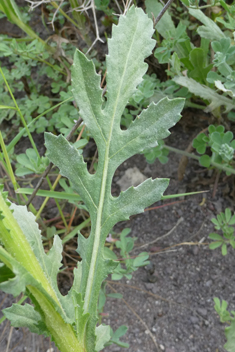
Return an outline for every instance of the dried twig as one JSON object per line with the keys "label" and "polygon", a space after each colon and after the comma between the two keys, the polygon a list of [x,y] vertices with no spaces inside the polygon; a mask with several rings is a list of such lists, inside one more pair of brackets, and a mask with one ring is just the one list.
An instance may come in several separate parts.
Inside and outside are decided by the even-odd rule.
{"label": "dried twig", "polygon": [[[152,339],[153,342],[158,352],[160,352],[160,349],[155,339],[155,338],[151,332],[148,326],[142,319],[128,303],[125,299],[121,298],[123,299],[121,299],[125,304],[137,318],[142,324],[145,328]],[[109,284],[107,284],[112,291],[116,293],[118,292]]]}
{"label": "dried twig", "polygon": [[8,339],[6,350],[6,352],[10,351],[9,350],[11,339],[12,337],[13,327],[11,327],[10,330],[9,334]]}
{"label": "dried twig", "polygon": [[125,287],[145,293],[155,298],[166,302],[170,304],[172,303],[174,304],[178,304],[178,302],[175,302],[171,300],[169,300],[151,292],[140,288],[136,286],[128,285],[130,284],[125,284],[121,282],[116,282],[114,281],[104,280],[108,283],[112,285],[124,286]]}
{"label": "dried twig", "polygon": [[156,239],[152,241],[142,245],[138,247],[135,247],[133,250],[133,251],[137,249],[141,249],[154,243],[155,243],[160,240],[170,235],[177,227],[184,219],[181,217],[177,222],[175,226],[168,232],[162,236],[157,238]]}
{"label": "dried twig", "polygon": [[61,7],[64,1],[65,0],[61,0],[60,4],[58,6],[53,14],[52,21],[48,23],[52,25],[53,31],[55,30],[54,24],[55,18]]}
{"label": "dried twig", "polygon": [[[31,11],[37,7],[43,4],[51,3],[52,0],[46,0],[36,1],[28,0],[24,0],[29,3],[30,3],[30,11]],[[53,0],[54,1],[61,1],[59,0]]]}
{"label": "dried twig", "polygon": [[164,6],[162,10],[155,19],[153,25],[154,25],[154,29],[155,27],[165,13],[169,7],[173,2],[175,0],[168,0],[167,4]]}
{"label": "dried twig", "polygon": [[105,42],[100,38],[98,25],[97,20],[95,5],[95,1],[93,0],[84,0],[82,4],[78,7],[77,8],[73,8],[72,11],[76,11],[82,13],[82,12],[86,12],[86,14],[89,9],[90,11],[91,9],[94,20],[96,36],[96,38],[88,50],[87,53],[91,52],[90,51],[96,43],[98,41],[99,41],[103,43]]}

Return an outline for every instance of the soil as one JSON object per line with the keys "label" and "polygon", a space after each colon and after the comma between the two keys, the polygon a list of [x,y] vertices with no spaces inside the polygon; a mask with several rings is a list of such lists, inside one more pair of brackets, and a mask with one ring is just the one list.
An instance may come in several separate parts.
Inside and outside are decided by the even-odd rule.
{"label": "soil", "polygon": [[[138,155],[131,158],[118,168],[114,178],[112,193],[118,194],[120,190],[120,185],[119,181],[127,169],[137,167],[142,174],[147,177],[166,177],[171,179],[166,194],[173,194],[196,191],[205,191],[200,194],[186,197],[176,204],[174,199],[152,205],[159,208],[146,211],[142,214],[132,217],[129,221],[120,223],[115,227],[118,232],[127,227],[131,228],[131,236],[136,237],[136,246],[131,254],[135,256],[144,251],[149,251],[152,269],[141,268],[133,274],[133,278],[129,280],[124,279],[119,282],[113,282],[107,281],[107,293],[115,290],[123,295],[123,299],[108,299],[104,311],[103,323],[108,324],[115,330],[122,324],[128,325],[128,333],[121,339],[131,345],[126,351],[131,352],[223,352],[225,342],[224,325],[220,323],[219,318],[214,309],[213,297],[217,297],[229,301],[229,310],[235,310],[234,270],[235,258],[230,247],[227,256],[223,257],[219,249],[212,251],[208,248],[208,236],[214,229],[210,220],[227,207],[234,209],[234,201],[231,195],[233,188],[233,177],[221,179],[218,185],[216,195],[212,197],[214,182],[214,175],[199,166],[195,160],[189,160],[184,177],[180,182],[178,179],[179,155],[170,152],[168,164],[163,165],[156,161],[152,165],[147,164],[144,156]],[[24,329],[11,328],[8,321],[0,324],[0,352],[52,352],[57,350],[47,338],[37,336]],[[195,136],[200,130],[193,127],[185,129],[185,124],[181,123],[174,128],[171,135],[167,140],[167,144],[185,150]],[[0,292],[0,305],[1,309],[9,306],[16,301],[13,297]],[[205,116],[197,111],[189,110],[188,114],[196,121],[201,118],[207,125],[211,123],[210,116]],[[115,345],[104,348],[104,352],[124,351],[121,347]],[[67,290],[69,285],[67,280],[60,282],[61,288]],[[24,146],[20,146],[17,153],[22,152],[26,145],[23,141]],[[203,122],[199,127],[203,128]]]}

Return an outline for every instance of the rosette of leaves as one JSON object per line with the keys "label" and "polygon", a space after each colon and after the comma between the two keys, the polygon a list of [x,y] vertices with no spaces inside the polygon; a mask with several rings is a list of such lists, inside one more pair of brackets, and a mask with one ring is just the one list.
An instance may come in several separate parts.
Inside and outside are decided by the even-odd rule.
{"label": "rosette of leaves", "polygon": [[229,244],[234,248],[235,248],[235,244],[234,229],[233,225],[235,224],[235,214],[232,216],[231,210],[228,208],[226,208],[225,213],[221,212],[216,218],[211,219],[212,223],[215,225],[215,229],[217,230],[221,230],[223,234],[222,236],[216,233],[210,233],[209,236],[210,239],[214,240],[214,242],[210,243],[209,248],[211,249],[215,249],[219,247],[221,247],[222,255],[226,255],[227,253],[227,245]]}
{"label": "rosette of leaves", "polygon": [[[1,240],[5,242],[5,249],[0,246],[0,258],[14,273],[15,277],[0,288],[17,295],[26,288],[35,305],[35,309],[31,306],[9,309],[5,313],[15,326],[28,326],[32,331],[52,336],[61,352],[92,352],[102,350],[111,337],[109,326],[101,325],[97,327],[97,304],[102,283],[106,276],[114,271],[118,264],[104,254],[104,246],[107,235],[117,222],[129,219],[131,215],[143,212],[144,208],[161,199],[162,195],[169,183],[169,179],[147,179],[136,188],[131,187],[117,197],[111,196],[111,184],[114,173],[118,166],[133,155],[141,152],[145,149],[157,146],[158,142],[170,134],[169,129],[178,121],[185,101],[180,98],[172,100],[165,98],[156,104],[152,103],[132,122],[127,130],[121,130],[120,121],[126,105],[140,83],[147,69],[144,59],[150,55],[155,43],[151,37],[153,33],[152,20],[140,9],[133,6],[120,18],[118,26],[113,26],[112,39],[108,41],[109,52],[107,59],[107,92],[106,99],[102,99],[102,90],[100,86],[100,76],[96,73],[94,65],[82,52],[76,50],[72,71],[72,89],[77,106],[86,126],[97,145],[99,158],[96,174],[90,174],[80,152],[61,135],[45,134],[48,158],[59,167],[61,174],[69,179],[72,187],[82,198],[90,214],[91,222],[91,232],[87,240],[79,233],[77,250],[82,259],[74,271],[74,283],[67,296],[62,296],[58,289],[56,279],[61,263],[62,241],[55,235],[54,244],[47,256],[43,251],[39,231],[32,224],[34,220],[25,209],[18,211],[23,213],[14,220],[14,227],[12,229],[13,219],[7,220],[12,217],[0,197],[0,206],[5,211],[4,222],[0,223]],[[25,219],[21,229],[15,223]],[[15,205],[13,214],[19,214]],[[20,239],[20,246],[17,242],[17,235]],[[8,236],[14,232],[14,236]]]}
{"label": "rosette of leaves", "polygon": [[230,313],[227,309],[228,305],[228,302],[223,300],[222,299],[220,303],[220,299],[215,297],[214,300],[215,304],[214,307],[220,318],[220,322],[229,324],[230,325],[225,328],[225,334],[227,341],[224,347],[228,352],[235,352],[235,339],[234,335],[235,329],[235,311],[232,310]]}
{"label": "rosette of leaves", "polygon": [[[213,125],[208,126],[208,132],[209,132],[208,136],[204,133],[199,134],[193,141],[193,146],[199,154],[204,154],[200,158],[200,164],[205,167],[209,168],[211,164],[211,161],[225,166],[232,169],[232,163],[234,154],[235,146],[235,141],[233,138],[233,133],[230,131],[224,132],[225,128],[221,125],[216,127]],[[212,156],[205,154],[208,147],[211,149]],[[227,175],[231,175],[227,170],[226,173]]]}
{"label": "rosette of leaves", "polygon": [[168,158],[169,150],[163,147],[165,145],[163,140],[162,140],[158,142],[158,146],[154,148],[149,149],[144,151],[143,153],[145,157],[147,162],[151,164],[157,159],[162,163],[160,164],[165,164],[168,162]]}
{"label": "rosette of leaves", "polygon": [[[132,229],[126,228],[121,232],[120,236],[120,240],[115,242],[116,247],[120,249],[120,254],[121,258],[118,265],[113,272],[112,276],[112,280],[120,280],[124,275],[129,281],[132,277],[133,271],[136,271],[139,267],[148,265],[149,261],[148,260],[149,256],[147,252],[142,252],[136,258],[131,257],[129,253],[130,253],[134,246],[135,239],[137,238],[127,237],[131,230]],[[105,250],[105,255],[117,260],[118,259],[112,251],[106,247]]]}
{"label": "rosette of leaves", "polygon": [[231,42],[231,38],[223,38],[218,41],[212,41],[211,45],[214,52],[214,56],[213,65],[217,68],[217,72],[212,71],[208,73],[207,77],[207,81],[214,84],[215,86],[226,94],[235,99],[235,74],[234,70],[235,60],[235,46]]}
{"label": "rosette of leaves", "polygon": [[41,174],[45,170],[49,163],[49,161],[47,157],[43,157],[39,158],[34,149],[30,148],[28,148],[25,154],[23,153],[16,156],[17,163],[16,164],[16,170],[15,172],[17,176],[23,176],[34,173],[39,174]]}

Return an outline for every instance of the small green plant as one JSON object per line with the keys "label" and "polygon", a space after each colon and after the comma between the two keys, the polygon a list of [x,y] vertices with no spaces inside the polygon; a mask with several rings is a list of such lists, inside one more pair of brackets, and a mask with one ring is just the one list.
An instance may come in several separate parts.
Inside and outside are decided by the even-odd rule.
{"label": "small green plant", "polygon": [[[199,161],[201,165],[206,167],[210,167],[212,161],[213,162],[223,165],[228,168],[232,168],[230,169],[233,170],[233,160],[235,148],[235,141],[233,138],[233,133],[230,131],[224,132],[225,128],[221,125],[217,126],[211,125],[208,128],[208,136],[204,133],[199,134],[193,141],[193,146],[199,154],[204,154],[200,157]],[[212,156],[205,154],[206,150],[209,146]],[[226,171],[226,174],[229,175],[229,171]]]}
{"label": "small green plant", "polygon": [[164,141],[159,141],[159,143],[157,147],[149,149],[146,149],[143,153],[148,163],[152,163],[157,159],[163,164],[167,163],[168,162],[168,158],[169,150],[163,147],[165,146]]}
{"label": "small green plant", "polygon": [[[121,258],[118,265],[113,272],[112,276],[112,280],[119,280],[125,277],[130,280],[132,277],[132,273],[140,267],[145,266],[149,264],[148,258],[149,256],[147,252],[142,252],[136,257],[132,258],[129,253],[134,247],[135,238],[131,237],[127,237],[131,230],[132,229],[126,228],[121,232],[120,236],[120,240],[115,242],[116,247],[120,249]],[[106,256],[110,257],[111,259],[118,260],[117,256],[113,252],[106,248],[105,252]]]}
{"label": "small green plant", "polygon": [[24,153],[17,155],[16,159],[17,161],[15,174],[18,176],[22,176],[34,173],[39,174],[43,172],[47,166],[48,166],[49,162],[48,158],[44,157],[39,158],[34,149],[30,148],[29,147],[24,155]]}
{"label": "small green plant", "polygon": [[215,249],[219,247],[221,247],[222,255],[226,255],[227,253],[227,245],[230,244],[234,249],[235,247],[235,243],[234,230],[235,230],[233,226],[235,223],[235,214],[232,216],[231,210],[228,208],[226,208],[225,213],[221,212],[217,217],[211,220],[214,225],[216,230],[221,230],[222,232],[222,236],[216,233],[210,233],[209,236],[210,239],[214,240],[214,242],[210,243],[209,248],[211,249]]}
{"label": "small green plant", "polygon": [[[61,135],[57,137],[49,132],[45,134],[48,159],[59,167],[61,174],[68,178],[73,188],[83,200],[90,214],[91,220],[91,232],[87,240],[79,233],[77,251],[82,258],[74,272],[74,281],[72,287],[66,296],[61,295],[57,285],[57,276],[61,266],[62,239],[55,235],[53,245],[46,255],[44,251],[39,230],[34,217],[25,207],[7,204],[5,195],[0,194],[0,259],[3,264],[0,269],[0,274],[3,279],[0,285],[1,289],[16,296],[24,292],[30,297],[34,305],[15,305],[2,311],[14,326],[25,326],[35,333],[51,336],[61,352],[93,352],[102,350],[106,344],[117,343],[125,328],[113,334],[109,326],[98,325],[97,307],[102,282],[109,273],[113,273],[118,266],[118,262],[109,258],[104,250],[104,245],[109,232],[116,223],[128,219],[132,215],[142,212],[144,208],[161,199],[162,195],[169,183],[169,179],[148,179],[135,188],[131,187],[117,197],[111,196],[111,184],[114,173],[118,166],[128,158],[150,147],[157,146],[158,142],[169,135],[169,129],[179,120],[185,99],[163,99],[156,104],[150,104],[147,109],[142,111],[125,131],[120,128],[121,117],[126,105],[140,83],[147,69],[144,59],[150,55],[155,43],[151,37],[153,33],[152,22],[141,9],[132,6],[125,15],[120,17],[118,26],[113,27],[112,39],[109,40],[109,54],[107,58],[107,91],[106,100],[103,99],[100,84],[100,76],[96,73],[94,65],[82,52],[76,50],[72,71],[72,91],[81,116],[86,126],[96,143],[99,157],[98,166],[95,174],[90,174],[81,153]],[[120,241],[120,247],[125,255],[133,245],[133,240],[128,239],[123,235]],[[147,256],[138,257],[129,262],[133,269],[146,264]]]}
{"label": "small green plant", "polygon": [[235,311],[231,311],[231,313],[227,310],[228,304],[229,303],[223,300],[222,299],[221,303],[219,298],[214,298],[215,305],[214,307],[220,318],[221,323],[226,323],[230,326],[225,327],[225,334],[227,341],[224,347],[228,352],[234,352],[235,350],[235,340],[234,336],[235,328]]}

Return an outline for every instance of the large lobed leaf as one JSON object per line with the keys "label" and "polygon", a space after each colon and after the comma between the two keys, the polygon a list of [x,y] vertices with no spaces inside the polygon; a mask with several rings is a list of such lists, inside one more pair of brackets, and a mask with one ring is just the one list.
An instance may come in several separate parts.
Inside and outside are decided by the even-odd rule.
{"label": "large lobed leaf", "polygon": [[61,254],[62,248],[61,239],[56,235],[53,246],[47,254],[45,254],[41,240],[41,235],[36,222],[34,215],[28,212],[26,207],[13,205],[9,210],[0,192],[0,207],[1,211],[0,224],[0,237],[5,247],[0,246],[0,260],[11,269],[6,271],[4,266],[0,266],[0,289],[15,296],[19,295],[21,292],[25,292],[31,298],[36,308],[28,305],[21,306],[15,305],[3,311],[5,315],[11,322],[12,326],[26,326],[33,332],[51,336],[56,342],[58,347],[64,352],[75,352],[85,351],[77,337],[72,325],[76,325],[76,331],[82,334],[82,328],[85,324],[88,316],[83,314],[83,301],[76,296],[76,301],[80,303],[77,311],[81,312],[80,316],[79,327],[76,315],[76,307],[74,307],[72,298],[77,294],[72,289],[67,296],[62,296],[59,291],[57,285],[57,277],[61,263]]}
{"label": "large lobed leaf", "polygon": [[194,80],[194,79],[182,76],[175,76],[173,80],[174,81],[178,84],[188,88],[189,91],[197,96],[199,96],[203,99],[210,101],[210,104],[206,107],[204,111],[207,112],[216,110],[217,108],[221,106],[225,106],[225,112],[229,112],[230,110],[234,109],[234,104],[232,100],[228,98],[223,95],[220,95],[212,89],[202,84],[201,84]]}
{"label": "large lobed leaf", "polygon": [[78,251],[82,258],[82,265],[76,270],[76,276],[80,279],[73,285],[73,290],[80,291],[84,302],[84,314],[90,313],[86,329],[86,345],[88,351],[93,351],[101,345],[103,329],[96,329],[97,341],[95,335],[95,327],[97,322],[96,307],[101,284],[105,277],[116,267],[117,263],[104,259],[103,249],[105,240],[110,229],[119,221],[128,219],[130,215],[140,213],[148,206],[160,199],[168,184],[169,179],[149,179],[137,187],[131,187],[116,198],[111,196],[111,183],[116,168],[126,159],[148,147],[157,146],[157,141],[169,135],[169,129],[179,120],[184,101],[183,99],[168,100],[164,99],[157,104],[152,104],[136,118],[127,131],[122,131],[120,127],[121,116],[125,107],[147,69],[144,59],[150,55],[155,43],[151,38],[153,31],[152,21],[147,17],[141,9],[132,6],[125,16],[121,16],[118,25],[113,27],[112,39],[108,42],[109,52],[107,59],[107,100],[103,101],[100,86],[100,77],[96,74],[93,62],[88,60],[82,52],[76,50],[72,72],[72,90],[83,120],[93,137],[97,145],[99,157],[98,169],[94,175],[89,174],[83,158],[71,144],[61,135],[57,137],[48,133],[44,135],[48,158],[59,167],[61,174],[70,180],[73,188],[81,196],[91,215],[91,232],[89,238],[78,237]]}

